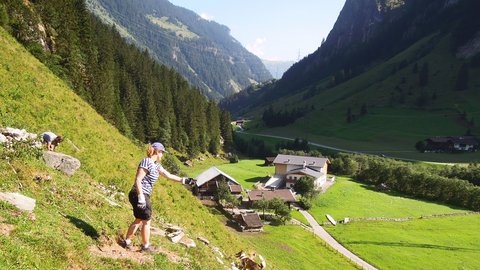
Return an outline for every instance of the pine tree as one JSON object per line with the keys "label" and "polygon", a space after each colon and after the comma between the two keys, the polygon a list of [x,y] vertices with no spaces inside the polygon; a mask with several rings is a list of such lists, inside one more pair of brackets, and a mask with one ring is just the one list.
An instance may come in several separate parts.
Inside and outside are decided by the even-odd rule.
{"label": "pine tree", "polygon": [[233,134],[231,124],[231,117],[229,112],[223,109],[220,113],[220,125],[221,135],[224,140],[224,145],[227,150],[229,150],[232,146],[233,148]]}
{"label": "pine tree", "polygon": [[218,108],[214,102],[210,101],[208,104],[207,110],[206,117],[208,123],[208,127],[207,131],[208,135],[208,151],[213,154],[217,154],[219,152],[220,148],[220,113]]}

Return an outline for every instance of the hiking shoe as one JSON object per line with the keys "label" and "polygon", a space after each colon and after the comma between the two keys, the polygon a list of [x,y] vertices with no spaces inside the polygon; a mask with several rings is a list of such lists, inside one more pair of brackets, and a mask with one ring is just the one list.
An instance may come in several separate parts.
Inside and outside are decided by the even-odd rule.
{"label": "hiking shoe", "polygon": [[132,249],[132,243],[128,244],[127,243],[125,240],[121,240],[119,244],[120,244],[121,247],[127,250],[131,251]]}
{"label": "hiking shoe", "polygon": [[140,251],[140,252],[153,253],[158,253],[159,251],[159,250],[151,246],[148,246],[146,249],[143,245]]}

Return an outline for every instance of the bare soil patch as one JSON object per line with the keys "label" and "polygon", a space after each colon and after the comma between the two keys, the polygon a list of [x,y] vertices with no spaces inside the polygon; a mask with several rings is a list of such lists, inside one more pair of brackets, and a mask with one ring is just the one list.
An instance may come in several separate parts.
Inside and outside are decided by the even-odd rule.
{"label": "bare soil patch", "polygon": [[[116,242],[106,240],[108,241],[101,241],[103,242],[100,246],[94,245],[89,248],[90,252],[94,255],[102,257],[106,257],[114,259],[126,259],[134,261],[141,264],[149,263],[153,262],[153,254],[149,253],[145,253],[141,252],[141,246],[134,247],[130,250],[124,249]],[[188,261],[176,253],[168,250],[162,247],[154,247],[160,252],[157,252],[166,256],[168,260],[174,263],[184,263]]]}
{"label": "bare soil patch", "polygon": [[11,235],[10,234],[14,229],[15,228],[14,225],[8,224],[0,223],[0,235],[7,236]]}
{"label": "bare soil patch", "polygon": [[136,262],[142,264],[153,262],[153,258],[150,254],[142,253],[137,250],[129,251],[123,248],[116,244],[111,245],[106,245],[98,246],[94,245],[89,248],[90,252],[94,255],[102,257],[106,257],[114,259],[128,259]]}

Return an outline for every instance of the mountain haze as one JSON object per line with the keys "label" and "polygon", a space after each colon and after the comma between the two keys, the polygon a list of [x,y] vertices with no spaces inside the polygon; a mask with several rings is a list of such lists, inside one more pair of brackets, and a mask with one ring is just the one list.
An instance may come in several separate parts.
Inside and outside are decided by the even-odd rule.
{"label": "mountain haze", "polygon": [[279,79],[283,76],[284,72],[288,70],[295,62],[294,61],[290,61],[270,60],[262,59],[262,61],[266,67],[275,79]]}
{"label": "mountain haze", "polygon": [[[347,0],[344,7],[328,37],[318,50],[293,65],[279,81],[254,89],[248,89],[222,101],[221,105],[236,114],[260,119],[268,108],[271,115],[288,115],[290,120],[274,127],[261,120],[255,131],[266,133],[305,137],[342,148],[354,150],[371,150],[409,157],[416,157],[414,145],[418,141],[432,136],[461,135],[468,133],[477,134],[480,129],[476,123],[480,117],[478,98],[480,91],[479,49],[480,23],[476,14],[480,4],[472,0],[446,1],[406,1]],[[409,124],[413,118],[418,125]]]}
{"label": "mountain haze", "polygon": [[192,11],[176,6],[165,0],[150,0],[140,1],[126,0],[118,1],[96,0],[88,0],[87,3],[90,10],[105,22],[115,26],[123,36],[140,47],[146,49],[160,62],[175,69],[191,83],[200,89],[208,96],[217,100],[231,95],[252,84],[270,79],[271,75],[258,57],[249,52],[236,40],[231,36],[228,27],[202,18]]}

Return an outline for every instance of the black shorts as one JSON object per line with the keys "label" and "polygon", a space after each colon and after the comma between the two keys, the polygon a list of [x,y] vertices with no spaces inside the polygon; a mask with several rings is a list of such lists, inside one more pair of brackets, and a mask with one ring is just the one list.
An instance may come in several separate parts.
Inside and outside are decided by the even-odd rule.
{"label": "black shorts", "polygon": [[146,206],[144,209],[140,208],[137,206],[138,202],[138,197],[135,190],[131,190],[129,194],[129,200],[133,208],[133,211],[134,217],[143,220],[149,220],[151,219],[152,211],[151,207],[150,196],[146,194],[144,194],[146,202]]}

